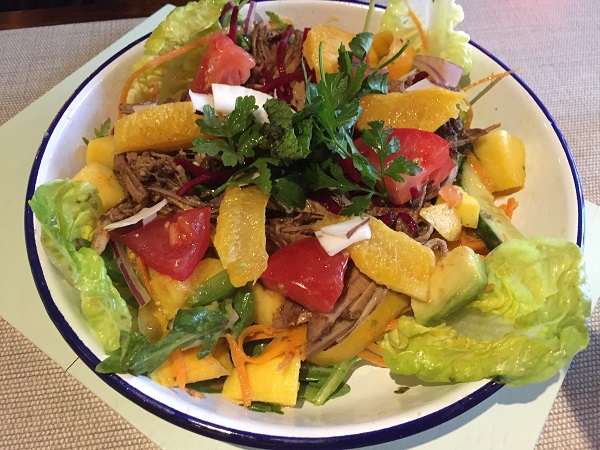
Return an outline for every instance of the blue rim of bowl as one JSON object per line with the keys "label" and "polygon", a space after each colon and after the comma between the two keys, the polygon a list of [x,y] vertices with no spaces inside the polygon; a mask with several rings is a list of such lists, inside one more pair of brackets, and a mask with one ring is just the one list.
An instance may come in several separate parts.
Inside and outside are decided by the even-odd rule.
{"label": "blue rim of bowl", "polygon": [[[117,374],[100,374],[93,372],[102,380],[122,395],[153,414],[175,425],[207,437],[235,444],[265,448],[278,448],[284,445],[291,448],[302,448],[308,445],[320,447],[337,448],[355,448],[382,443],[405,438],[436,427],[466,412],[491,396],[503,386],[491,381],[464,398],[440,410],[418,419],[390,427],[358,434],[313,438],[268,435],[245,432],[204,421],[176,410],[157,401],[133,387]],[[59,111],[44,137],[33,163],[27,187],[25,211],[25,233],[28,258],[35,283],[46,311],[65,340],[86,365],[93,371],[100,360],[80,339],[59,310],[46,283],[38,253],[34,227],[34,218],[28,202],[34,194],[37,177],[48,141],[65,111],[87,84],[111,63],[149,36],[149,34],[136,40],[119,51],[97,68],[75,91]],[[510,74],[528,93],[552,125],[554,131],[561,144],[570,167],[576,195],[579,213],[578,222],[577,244],[582,248],[584,237],[584,203],[579,175],[567,142],[550,113],[530,88],[514,73]],[[471,45],[479,50],[506,70],[510,70],[505,64],[478,44],[471,41]],[[365,4],[357,1],[351,1],[345,3]]]}

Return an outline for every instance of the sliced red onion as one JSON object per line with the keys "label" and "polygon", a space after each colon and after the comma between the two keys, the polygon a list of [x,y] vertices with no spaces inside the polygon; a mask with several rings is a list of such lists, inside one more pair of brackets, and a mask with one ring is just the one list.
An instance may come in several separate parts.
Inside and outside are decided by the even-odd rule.
{"label": "sliced red onion", "polygon": [[125,246],[121,243],[110,239],[110,246],[115,256],[116,262],[120,269],[129,288],[141,307],[151,301],[151,297],[140,281],[128,258]]}
{"label": "sliced red onion", "polygon": [[463,68],[445,59],[428,55],[416,55],[413,64],[420,70],[427,72],[432,79],[438,83],[452,87],[456,87],[461,79],[463,72]]}
{"label": "sliced red onion", "polygon": [[167,202],[164,198],[163,200],[159,202],[153,206],[148,208],[144,208],[134,215],[120,221],[109,224],[104,227],[104,229],[109,231],[115,229],[132,225],[142,221],[144,225],[155,218],[159,210],[167,204]]}
{"label": "sliced red onion", "polygon": [[255,7],[256,3],[254,0],[251,0],[249,3],[247,15],[243,24],[243,32],[246,36],[247,35],[252,31],[251,27],[253,26],[255,19],[256,11]]}

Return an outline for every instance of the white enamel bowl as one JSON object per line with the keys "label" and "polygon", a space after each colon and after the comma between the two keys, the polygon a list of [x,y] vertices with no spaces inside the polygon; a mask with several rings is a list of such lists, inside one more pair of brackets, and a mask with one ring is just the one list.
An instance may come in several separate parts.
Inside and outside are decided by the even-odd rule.
{"label": "white enamel bowl", "polygon": [[[412,378],[393,377],[384,369],[362,366],[350,376],[351,393],[319,407],[306,403],[281,415],[251,412],[218,395],[199,400],[183,394],[177,389],[162,388],[143,377],[115,375],[98,375],[110,386],[149,411],[176,425],[213,438],[244,445],[266,447],[304,447],[309,444],[334,448],[358,447],[402,438],[436,426],[464,412],[496,392],[501,386],[488,381],[453,385],[424,385]],[[520,202],[515,224],[528,236],[541,235],[563,237],[581,245],[583,238],[583,205],[581,189],[571,154],[561,134],[549,113],[533,93],[520,79],[513,75],[500,82],[476,103],[474,126],[487,126],[497,122],[524,141],[527,148],[527,187],[516,196]],[[142,52],[143,42],[134,42],[108,60],[82,84],[66,102],[49,128],[32,168],[27,195],[30,199],[36,186],[53,179],[72,176],[83,164],[84,147],[80,137],[90,136],[94,129],[109,116],[114,120],[118,104],[118,92],[128,73],[129,68]],[[27,243],[32,272],[45,308],[65,339],[92,370],[105,355],[95,340],[81,313],[77,293],[65,284],[51,264],[40,244],[38,227],[28,209],[25,219]],[[258,13],[270,10],[292,19],[298,28],[329,22],[355,32],[362,30],[366,9],[362,3],[299,1],[259,2]],[[508,69],[502,63],[473,43],[473,62],[472,81]],[[402,395],[395,394],[398,385],[407,385],[411,388]],[[372,23],[378,26],[381,11],[376,11]]]}

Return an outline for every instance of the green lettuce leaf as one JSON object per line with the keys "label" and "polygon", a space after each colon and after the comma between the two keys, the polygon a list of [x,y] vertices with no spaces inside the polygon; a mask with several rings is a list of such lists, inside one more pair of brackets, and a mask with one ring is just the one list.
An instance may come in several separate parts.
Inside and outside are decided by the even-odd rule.
{"label": "green lettuce leaf", "polygon": [[[219,21],[220,14],[227,0],[200,0],[175,8],[153,32],[145,43],[144,54],[132,67],[133,72],[151,60],[221,28]],[[185,90],[194,77],[205,47],[201,47],[184,55],[145,72],[136,78],[128,94],[127,102],[132,103],[148,101],[156,99],[160,101],[170,97],[175,98]]]}
{"label": "green lettuce leaf", "polygon": [[88,182],[65,179],[51,182],[38,187],[29,204],[41,226],[41,242],[50,259],[63,275],[67,281],[79,291],[82,301],[82,311],[98,340],[106,352],[112,351],[118,348],[121,331],[130,331],[132,323],[131,315],[125,302],[108,276],[104,261],[95,251],[89,248],[98,219],[104,211],[96,188]]}
{"label": "green lettuce leaf", "polygon": [[387,334],[380,342],[385,350],[384,359],[393,373],[417,376],[426,382],[467,382],[490,378],[509,385],[520,385],[539,382],[550,378],[569,362],[572,357],[587,346],[589,337],[585,319],[591,312],[589,288],[584,271],[581,250],[576,245],[557,238],[514,239],[497,247],[486,258],[489,270],[489,281],[494,288],[485,291],[464,309],[448,317],[445,323],[435,327],[425,327],[416,323],[413,317],[405,316],[401,318],[397,329]]}
{"label": "green lettuce leaf", "polygon": [[419,19],[425,32],[429,48],[429,54],[446,59],[462,67],[465,75],[469,74],[472,64],[470,47],[468,43],[470,38],[465,32],[455,30],[456,26],[465,18],[462,7],[456,4],[454,0],[412,0],[408,2],[404,0],[390,0],[381,20],[381,30],[388,30],[400,33],[404,40],[409,40],[419,53],[423,52],[423,43],[419,32],[409,13],[408,4]]}

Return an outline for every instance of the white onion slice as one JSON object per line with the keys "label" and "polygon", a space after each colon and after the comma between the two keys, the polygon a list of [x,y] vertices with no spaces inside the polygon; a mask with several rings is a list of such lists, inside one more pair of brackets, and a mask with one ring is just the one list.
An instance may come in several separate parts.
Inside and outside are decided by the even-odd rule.
{"label": "white onion slice", "polygon": [[256,104],[258,108],[254,113],[256,120],[260,123],[264,123],[268,122],[267,114],[263,107],[264,103],[269,99],[273,98],[271,95],[252,89],[240,86],[233,86],[214,83],[216,84],[212,84],[212,89],[214,101],[214,107],[217,112],[224,114],[229,114],[234,110],[237,97],[254,96]]}
{"label": "white onion slice", "polygon": [[167,202],[164,198],[163,200],[159,202],[153,206],[148,208],[144,208],[137,213],[130,217],[117,222],[112,223],[105,226],[104,229],[109,231],[115,229],[136,224],[140,221],[143,221],[144,225],[155,218],[159,210],[167,204]]}
{"label": "white onion slice", "polygon": [[331,256],[335,255],[352,244],[363,240],[367,240],[371,238],[371,230],[368,222],[369,218],[359,217],[353,218],[339,223],[326,226],[315,232],[315,235],[326,252]]}
{"label": "white onion slice", "polygon": [[463,72],[463,68],[449,61],[439,57],[428,55],[416,55],[413,62],[414,66],[420,70],[426,72],[436,82],[452,87],[456,87],[461,79]]}
{"label": "white onion slice", "polygon": [[157,106],[157,103],[155,102],[144,102],[146,103],[141,103],[132,105],[132,108],[134,112],[139,112],[152,107]]}
{"label": "white onion slice", "polygon": [[428,89],[430,88],[437,87],[437,86],[426,78],[425,78],[410,86],[405,89],[405,92],[415,91]]}
{"label": "white onion slice", "polygon": [[189,96],[195,111],[202,112],[205,105],[208,105],[214,108],[214,100],[212,95],[208,94],[204,94],[196,93],[189,89]]}

